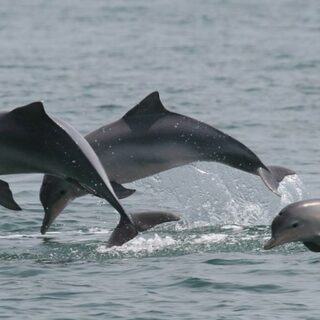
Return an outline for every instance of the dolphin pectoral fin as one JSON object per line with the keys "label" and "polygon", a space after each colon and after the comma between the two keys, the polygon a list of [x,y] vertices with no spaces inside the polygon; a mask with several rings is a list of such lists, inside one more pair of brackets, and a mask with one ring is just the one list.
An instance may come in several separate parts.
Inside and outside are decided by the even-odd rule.
{"label": "dolphin pectoral fin", "polygon": [[164,212],[143,212],[139,213],[131,214],[130,216],[133,223],[126,219],[122,215],[119,223],[112,233],[106,245],[109,248],[115,246],[120,246],[125,243],[137,236],[138,232],[142,232],[147,230],[159,224],[172,221],[176,221],[180,220],[180,217],[172,213]]}
{"label": "dolphin pectoral fin", "polygon": [[303,242],[303,243],[310,251],[315,252],[320,252],[320,246],[317,244],[313,242]]}
{"label": "dolphin pectoral fin", "polygon": [[133,194],[136,190],[134,189],[130,189],[126,188],[122,185],[117,183],[117,182],[112,181],[111,184],[118,198],[121,199],[128,197]]}
{"label": "dolphin pectoral fin", "polygon": [[91,189],[89,186],[82,184],[78,181],[75,179],[69,177],[65,179],[68,183],[72,184],[78,188],[83,190],[87,192],[88,193],[101,198],[105,198],[101,195],[97,194],[95,190]]}
{"label": "dolphin pectoral fin", "polygon": [[4,206],[6,208],[13,210],[18,211],[22,210],[20,206],[17,204],[13,198],[13,196],[12,192],[9,187],[9,184],[6,182],[2,180],[0,180],[0,205]]}

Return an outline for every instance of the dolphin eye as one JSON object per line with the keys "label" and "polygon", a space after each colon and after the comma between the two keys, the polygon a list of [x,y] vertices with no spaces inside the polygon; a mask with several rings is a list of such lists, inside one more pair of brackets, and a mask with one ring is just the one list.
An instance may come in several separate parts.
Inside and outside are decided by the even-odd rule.
{"label": "dolphin eye", "polygon": [[293,229],[294,228],[297,228],[299,224],[297,223],[299,222],[296,222],[292,224]]}
{"label": "dolphin eye", "polygon": [[60,196],[61,194],[62,196],[66,194],[66,190],[61,190],[60,192]]}

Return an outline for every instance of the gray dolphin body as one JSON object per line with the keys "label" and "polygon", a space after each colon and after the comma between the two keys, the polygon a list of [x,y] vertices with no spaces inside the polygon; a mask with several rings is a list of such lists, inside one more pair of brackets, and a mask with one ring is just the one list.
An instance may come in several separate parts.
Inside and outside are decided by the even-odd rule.
{"label": "gray dolphin body", "polygon": [[291,242],[302,241],[309,250],[316,252],[320,252],[320,199],[313,199],[311,200],[306,200],[293,203],[283,208],[280,212],[274,219],[271,226],[272,236],[270,240],[265,243],[264,249],[268,250],[280,245]]}
{"label": "gray dolphin body", "polygon": [[[83,189],[108,201],[119,213],[121,217],[120,222],[109,239],[108,246],[119,245],[133,238],[137,233],[162,222],[179,219],[175,215],[158,212],[154,214],[142,213],[130,216],[125,212],[113,190],[109,180],[97,156],[87,141],[73,128],[61,120],[47,115],[41,102],[36,102],[29,105],[15,109],[10,112],[0,112],[0,174],[37,173],[46,173],[66,180]],[[13,199],[12,194],[6,182],[0,181],[0,203],[9,209],[19,210],[20,208]]]}
{"label": "gray dolphin body", "polygon": [[[129,196],[134,191],[123,188],[120,184],[135,181],[166,170],[199,161],[212,161],[219,162],[244,171],[260,176],[264,182],[276,194],[280,182],[286,175],[295,174],[292,170],[274,166],[266,167],[254,153],[240,142],[218,130],[204,123],[186,116],[168,111],[161,103],[158,92],[153,92],[123,116],[120,120],[100,128],[85,137],[97,154],[107,173],[111,182],[117,186],[121,197]],[[43,222],[41,232],[45,233],[50,225],[63,209],[72,199],[84,195],[86,191],[71,185],[66,181],[53,177],[45,176],[41,190],[40,197],[46,212]]]}

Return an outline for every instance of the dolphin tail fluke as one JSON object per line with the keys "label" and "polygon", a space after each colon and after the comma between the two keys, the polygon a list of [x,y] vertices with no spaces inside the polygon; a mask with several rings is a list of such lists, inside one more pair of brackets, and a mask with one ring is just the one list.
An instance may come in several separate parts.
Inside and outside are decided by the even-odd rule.
{"label": "dolphin tail fluke", "polygon": [[280,193],[278,192],[278,188],[281,181],[287,176],[297,174],[293,170],[278,166],[268,166],[267,169],[262,167],[258,168],[257,172],[267,187],[273,192],[279,196],[280,196]]}
{"label": "dolphin tail fluke", "polygon": [[120,221],[116,228],[113,231],[106,245],[107,249],[108,248],[115,246],[120,246],[125,243],[129,241],[138,235],[138,231],[135,225],[128,220],[121,216]]}
{"label": "dolphin tail fluke", "polygon": [[156,212],[144,212],[131,214],[131,216],[132,220],[136,227],[138,231],[138,232],[142,232],[152,228],[158,225],[163,223],[175,221],[179,221],[181,219],[178,215],[168,212],[154,211]]}
{"label": "dolphin tail fluke", "polygon": [[139,232],[145,231],[157,225],[167,222],[176,221],[180,220],[180,217],[172,213],[164,212],[143,212],[130,215],[132,222],[122,216],[119,223],[112,233],[106,245],[109,248],[115,246],[120,246],[125,243],[137,236]]}

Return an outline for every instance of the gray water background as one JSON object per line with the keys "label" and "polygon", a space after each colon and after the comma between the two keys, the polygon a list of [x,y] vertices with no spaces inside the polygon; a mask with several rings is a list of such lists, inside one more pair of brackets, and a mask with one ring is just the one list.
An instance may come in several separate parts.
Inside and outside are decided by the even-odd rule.
{"label": "gray water background", "polygon": [[1,0],[0,5],[0,110],[6,110],[38,100],[43,100],[47,111],[68,121],[83,134],[119,118],[151,91],[158,90],[167,109],[202,120],[233,136],[248,146],[267,164],[279,164],[294,169],[299,175],[286,180],[281,186],[283,197],[279,198],[268,191],[258,178],[218,164],[198,164],[177,169],[128,185],[137,189],[137,193],[122,202],[130,212],[151,208],[169,209],[180,214],[184,221],[147,232],[121,248],[106,250],[103,245],[119,217],[109,205],[90,196],[80,198],[73,202],[57,220],[46,237],[38,235],[43,213],[38,197],[41,175],[20,175],[3,177],[10,185],[23,211],[15,213],[0,207],[0,319],[287,319],[320,319],[319,255],[309,252],[301,244],[291,244],[266,253],[261,247],[270,234],[269,224],[280,209],[291,201],[320,196],[319,156],[320,46],[320,2],[314,1],[87,1]]}

